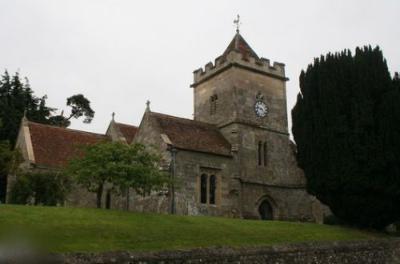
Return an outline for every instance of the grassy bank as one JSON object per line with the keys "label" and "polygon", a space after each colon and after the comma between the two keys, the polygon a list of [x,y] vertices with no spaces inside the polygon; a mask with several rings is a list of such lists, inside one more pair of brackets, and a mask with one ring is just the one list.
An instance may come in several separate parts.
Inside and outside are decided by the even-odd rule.
{"label": "grassy bank", "polygon": [[47,249],[54,252],[99,251],[134,250],[138,251],[159,250],[182,249],[216,246],[248,246],[317,241],[353,240],[372,239],[382,237],[382,235],[343,227],[291,222],[243,220],[214,217],[197,217],[136,213],[111,210],[52,207],[37,207],[0,205],[0,234],[4,240],[25,238],[36,239],[35,243],[43,243]]}

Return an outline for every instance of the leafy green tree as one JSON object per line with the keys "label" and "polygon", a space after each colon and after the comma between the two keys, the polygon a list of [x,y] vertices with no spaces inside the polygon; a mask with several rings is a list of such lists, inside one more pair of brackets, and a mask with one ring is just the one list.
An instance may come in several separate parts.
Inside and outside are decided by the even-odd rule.
{"label": "leafy green tree", "polygon": [[60,115],[53,116],[49,119],[51,124],[63,127],[68,127],[70,124],[70,119],[73,118],[77,119],[83,116],[84,116],[84,123],[89,123],[92,121],[95,112],[91,109],[90,105],[90,101],[84,96],[81,94],[77,94],[67,98],[67,106],[71,107],[71,112],[69,116],[65,117],[64,116],[62,112]]}
{"label": "leafy green tree", "polygon": [[340,53],[326,55],[316,59],[300,76],[300,92],[295,106],[292,111],[293,125],[293,135],[298,147],[297,157],[298,163],[305,173],[308,191],[330,207],[333,213],[345,222],[363,227],[381,228],[399,219],[400,189],[400,83],[398,75],[392,80],[385,60],[379,47],[357,48],[354,57],[348,49]]}
{"label": "leafy green tree", "polygon": [[122,192],[128,188],[132,188],[137,192],[144,195],[161,188],[168,182],[168,177],[158,168],[161,160],[160,156],[146,150],[144,146],[140,144],[129,145],[113,142],[104,142],[83,147],[82,156],[71,160],[66,170],[70,175],[73,175],[77,182],[83,186],[90,192],[96,193],[98,209],[102,207],[102,198],[105,186],[112,186],[112,189],[118,193]]}

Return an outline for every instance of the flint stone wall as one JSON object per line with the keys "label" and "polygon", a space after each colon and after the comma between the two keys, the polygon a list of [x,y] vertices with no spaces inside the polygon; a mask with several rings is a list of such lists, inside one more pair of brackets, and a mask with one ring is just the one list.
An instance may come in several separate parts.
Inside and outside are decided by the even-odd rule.
{"label": "flint stone wall", "polygon": [[93,263],[150,264],[160,263],[167,264],[183,264],[188,263],[192,264],[203,263],[235,263],[248,264],[252,263],[279,264],[373,264],[391,264],[400,263],[400,239],[384,239],[372,241],[340,242],[310,243],[298,244],[234,249],[225,247],[202,249],[171,251],[148,253],[137,253],[127,252],[105,253],[92,254],[88,253],[74,254],[69,254],[58,256],[60,263],[81,264]]}

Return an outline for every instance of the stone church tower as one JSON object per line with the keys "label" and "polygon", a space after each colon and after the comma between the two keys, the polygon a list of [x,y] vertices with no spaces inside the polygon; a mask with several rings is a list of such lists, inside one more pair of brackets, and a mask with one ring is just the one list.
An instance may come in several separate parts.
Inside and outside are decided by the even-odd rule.
{"label": "stone church tower", "polygon": [[194,120],[215,124],[232,146],[234,173],[231,179],[230,192],[238,194],[239,209],[243,217],[249,218],[280,219],[306,219],[311,217],[312,198],[304,191],[305,180],[301,170],[297,168],[294,158],[295,147],[289,138],[287,116],[286,93],[286,80],[284,64],[275,62],[272,66],[268,59],[260,58],[247,43],[238,31],[227,48],[221,56],[215,59],[215,64],[209,63],[204,68],[194,71],[194,81],[192,85],[194,93]]}

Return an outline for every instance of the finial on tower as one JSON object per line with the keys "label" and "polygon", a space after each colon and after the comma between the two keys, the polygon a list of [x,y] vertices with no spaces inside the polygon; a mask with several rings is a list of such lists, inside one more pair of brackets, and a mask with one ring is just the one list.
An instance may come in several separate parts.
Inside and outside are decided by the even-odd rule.
{"label": "finial on tower", "polygon": [[112,121],[114,121],[115,117],[115,112],[112,112]]}
{"label": "finial on tower", "polygon": [[240,20],[240,16],[241,15],[237,14],[237,18],[232,22],[235,24],[236,24],[236,32],[239,33],[240,26],[241,24]]}
{"label": "finial on tower", "polygon": [[150,112],[150,102],[148,99],[146,102],[146,112]]}

